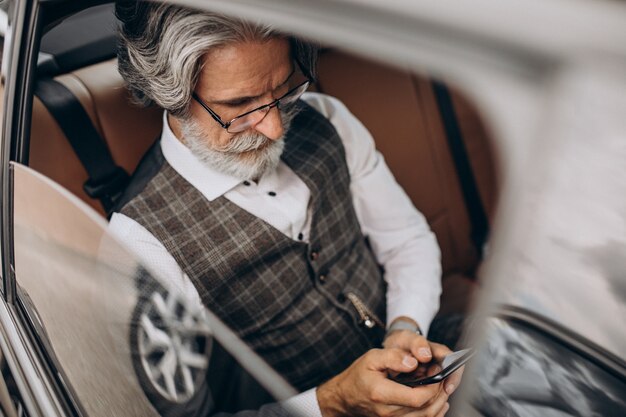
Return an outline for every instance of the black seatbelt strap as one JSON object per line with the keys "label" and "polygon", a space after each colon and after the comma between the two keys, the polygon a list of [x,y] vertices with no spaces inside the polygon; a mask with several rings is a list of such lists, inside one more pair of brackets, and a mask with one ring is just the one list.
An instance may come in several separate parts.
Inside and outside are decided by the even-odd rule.
{"label": "black seatbelt strap", "polygon": [[478,189],[458,122],[449,90],[445,85],[436,81],[432,83],[434,91],[454,163],[461,186],[463,196],[469,215],[471,223],[471,233],[470,237],[476,248],[480,256],[482,256],[483,250],[483,246],[487,238],[489,228],[486,213],[479,194]]}
{"label": "black seatbelt strap", "polygon": [[82,187],[88,196],[99,199],[107,215],[128,183],[129,175],[124,169],[115,164],[108,148],[91,121],[85,110],[75,95],[64,85],[52,79],[42,79],[37,82],[35,93],[40,99],[59,125],[88,174],[89,178]]}

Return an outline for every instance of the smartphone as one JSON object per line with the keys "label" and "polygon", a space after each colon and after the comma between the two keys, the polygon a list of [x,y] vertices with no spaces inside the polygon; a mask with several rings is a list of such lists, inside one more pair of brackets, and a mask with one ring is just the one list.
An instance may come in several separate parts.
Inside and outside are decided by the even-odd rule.
{"label": "smartphone", "polygon": [[396,376],[390,378],[399,383],[410,387],[438,383],[442,381],[456,371],[470,359],[475,353],[473,349],[463,349],[448,355],[441,361],[433,361],[426,363],[420,363],[416,369],[411,372],[399,374]]}

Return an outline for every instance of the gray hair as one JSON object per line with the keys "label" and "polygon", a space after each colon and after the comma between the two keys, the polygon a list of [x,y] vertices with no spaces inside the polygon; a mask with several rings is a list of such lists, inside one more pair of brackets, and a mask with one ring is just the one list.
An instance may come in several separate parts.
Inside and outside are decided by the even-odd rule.
{"label": "gray hair", "polygon": [[306,76],[314,77],[317,47],[284,35],[268,26],[247,22],[217,14],[202,12],[173,5],[131,1],[126,0],[116,3],[116,14],[121,23],[119,31],[118,68],[136,102],[144,106],[155,104],[165,109],[174,116],[185,119],[188,115],[191,96],[200,75],[203,55],[212,48],[242,41],[263,40],[283,36],[289,40],[293,57],[302,66]]}

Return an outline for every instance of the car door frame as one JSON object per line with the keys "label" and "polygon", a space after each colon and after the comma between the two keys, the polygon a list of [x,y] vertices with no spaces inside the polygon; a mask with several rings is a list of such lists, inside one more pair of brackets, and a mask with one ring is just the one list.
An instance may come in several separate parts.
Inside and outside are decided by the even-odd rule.
{"label": "car door frame", "polygon": [[30,125],[29,114],[33,99],[31,92],[36,67],[39,32],[40,3],[36,1],[13,0],[9,7],[2,63],[2,78],[5,84],[2,93],[3,110],[1,127],[0,166],[1,207],[0,234],[2,261],[2,299],[0,303],[0,345],[9,371],[19,393],[19,400],[30,416],[61,416],[68,415],[59,398],[58,386],[50,376],[50,369],[42,359],[40,349],[33,336],[33,327],[26,324],[34,321],[17,295],[19,289],[15,280],[13,242],[13,179],[11,161],[28,164],[27,148],[24,138],[29,137]]}

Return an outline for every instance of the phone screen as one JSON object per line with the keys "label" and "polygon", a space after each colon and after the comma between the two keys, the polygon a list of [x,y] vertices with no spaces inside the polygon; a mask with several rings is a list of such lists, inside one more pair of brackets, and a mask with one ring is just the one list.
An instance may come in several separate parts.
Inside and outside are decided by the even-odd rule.
{"label": "phone screen", "polygon": [[420,363],[414,371],[407,373],[402,373],[390,378],[395,381],[404,385],[413,387],[423,385],[438,383],[442,381],[467,362],[475,353],[472,349],[464,349],[447,355],[442,361],[433,361],[426,363]]}

